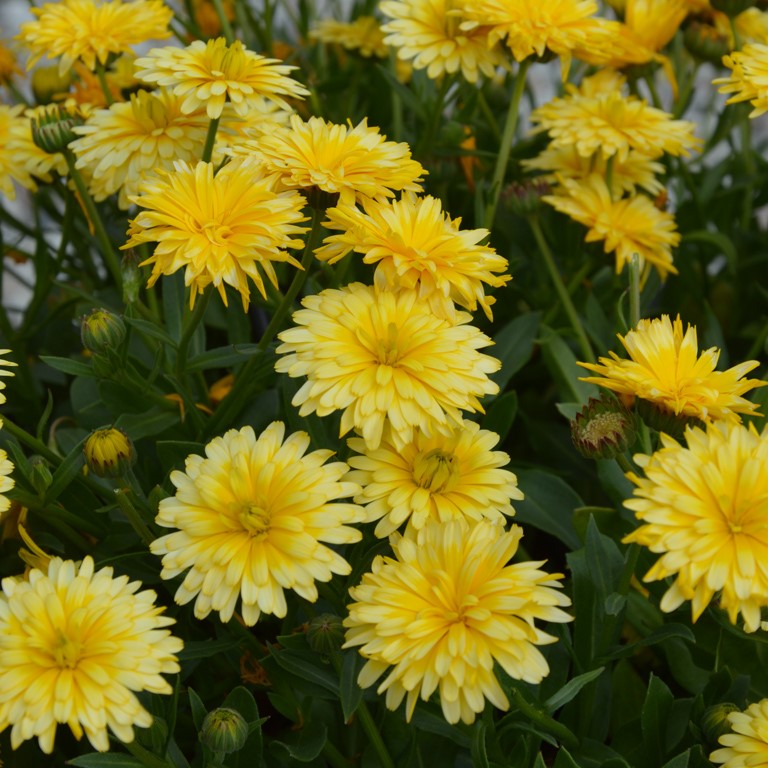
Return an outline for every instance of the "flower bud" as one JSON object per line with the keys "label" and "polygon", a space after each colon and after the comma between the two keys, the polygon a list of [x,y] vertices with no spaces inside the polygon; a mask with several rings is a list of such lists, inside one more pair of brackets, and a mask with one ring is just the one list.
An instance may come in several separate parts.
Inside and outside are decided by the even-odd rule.
{"label": "flower bud", "polygon": [[708,62],[719,66],[722,61],[722,57],[730,51],[729,40],[717,30],[714,26],[696,21],[692,21],[686,26],[683,37],[685,47],[693,56],[702,61]]}
{"label": "flower bud", "polygon": [[310,621],[307,630],[307,641],[312,650],[323,655],[328,656],[338,651],[344,640],[344,630],[341,618],[333,614],[326,613],[315,617]]}
{"label": "flower bud", "polygon": [[78,137],[73,128],[82,125],[85,120],[80,111],[75,107],[70,108],[58,105],[48,105],[50,106],[37,108],[32,118],[32,137],[35,144],[49,154],[54,154],[63,150]]}
{"label": "flower bud", "polygon": [[532,178],[520,183],[515,182],[507,186],[502,193],[502,201],[512,212],[522,217],[529,217],[538,211],[542,197],[550,193],[551,187],[549,183],[542,178]]}
{"label": "flower bud", "polygon": [[43,456],[37,455],[32,455],[29,460],[31,471],[30,479],[33,486],[39,494],[44,495],[52,483],[52,474],[50,470],[48,461]]}
{"label": "flower bud", "polygon": [[703,422],[695,417],[677,414],[664,408],[653,402],[637,398],[636,403],[637,413],[647,426],[657,431],[662,432],[676,439],[682,437],[687,426],[704,426]]}
{"label": "flower bud", "polygon": [[123,291],[123,300],[125,304],[130,304],[135,303],[138,299],[140,289],[143,282],[139,267],[140,258],[133,249],[129,249],[125,254],[122,260],[121,267],[121,271]]}
{"label": "flower bud", "polygon": [[111,427],[94,430],[86,440],[84,447],[84,456],[89,470],[100,477],[118,477],[124,474],[135,462],[135,450],[132,442],[123,430]]}
{"label": "flower bud", "polygon": [[93,310],[81,319],[81,338],[83,347],[95,354],[104,354],[118,349],[126,337],[126,329],[125,324],[119,316],[103,308]]}
{"label": "flower bud", "polygon": [[236,752],[242,748],[247,740],[249,731],[247,723],[240,713],[233,709],[227,708],[218,708],[208,713],[204,719],[199,736],[200,741],[212,751],[221,755]]}
{"label": "flower bud", "polygon": [[703,713],[700,725],[702,733],[707,743],[712,746],[717,746],[719,738],[732,730],[732,726],[728,717],[730,713],[740,711],[739,707],[734,704],[729,702],[709,706]]}
{"label": "flower bud", "polygon": [[587,404],[571,423],[571,433],[573,442],[578,451],[586,458],[603,459],[612,458],[628,449],[635,440],[634,416],[620,402],[610,395],[603,394],[600,398],[591,398]]}
{"label": "flower bud", "polygon": [[68,91],[72,82],[72,72],[70,71],[63,75],[59,73],[58,66],[53,66],[49,67],[38,67],[33,70],[31,77],[31,83],[32,89],[35,99],[38,104],[49,104],[57,94],[61,94]]}

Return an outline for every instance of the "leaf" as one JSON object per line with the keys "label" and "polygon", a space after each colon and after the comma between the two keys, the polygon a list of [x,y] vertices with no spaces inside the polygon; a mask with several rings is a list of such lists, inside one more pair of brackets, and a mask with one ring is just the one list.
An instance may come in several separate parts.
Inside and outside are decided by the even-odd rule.
{"label": "leaf", "polygon": [[657,766],[662,765],[665,752],[665,746],[668,720],[671,713],[674,697],[667,685],[658,677],[651,673],[646,697],[641,714],[641,727],[643,736],[644,754],[649,765]]}
{"label": "leaf", "polygon": [[460,725],[450,725],[444,718],[433,713],[423,707],[417,707],[414,712],[411,721],[412,725],[417,728],[450,740],[459,746],[465,748],[471,748],[472,739],[466,728]]}
{"label": "leaf", "polygon": [[187,363],[185,370],[190,371],[217,368],[225,368],[245,362],[251,357],[258,353],[258,344],[248,343],[250,344],[230,345],[209,350],[190,359]]}
{"label": "leaf", "polygon": [[343,654],[341,673],[339,687],[339,694],[345,723],[348,723],[360,704],[364,692],[357,682],[357,678],[362,658],[355,650]]}
{"label": "leaf", "polygon": [[156,442],[156,450],[159,463],[167,472],[171,469],[184,466],[187,457],[191,455],[204,455],[204,444],[188,441],[177,441],[165,440]]}
{"label": "leaf", "polygon": [[139,414],[122,414],[115,422],[115,426],[124,429],[132,440],[137,441],[143,438],[156,435],[177,424],[180,418],[179,412],[175,409],[165,409],[158,406]]}
{"label": "leaf", "polygon": [[62,492],[80,473],[85,460],[83,455],[82,448],[86,438],[83,438],[68,454],[53,474],[51,485],[46,491],[45,498],[46,503],[55,500]]}
{"label": "leaf", "polygon": [[602,666],[598,668],[579,675],[573,678],[556,693],[545,701],[545,705],[549,712],[552,713],[569,702],[574,699],[581,689],[601,675],[605,668]]}
{"label": "leaf", "polygon": [[278,650],[270,646],[270,654],[280,667],[302,679],[306,679],[317,684],[335,694],[339,696],[339,683],[331,673],[318,667],[313,658],[300,652],[289,649]]}
{"label": "leaf", "polygon": [[516,391],[508,391],[493,400],[487,410],[486,414],[481,423],[482,428],[496,432],[499,436],[499,443],[503,442],[510,430],[517,414],[518,408],[518,399]]}
{"label": "leaf", "polygon": [[207,713],[207,709],[199,696],[191,687],[188,690],[192,715],[195,727],[198,732],[202,729],[203,722]]}
{"label": "leaf", "polygon": [[296,737],[285,741],[273,741],[270,746],[273,750],[280,747],[285,750],[291,758],[303,763],[311,762],[319,756],[327,740],[327,729],[325,725],[316,721],[308,721],[302,729],[297,733]]}
{"label": "leaf", "polygon": [[221,639],[219,640],[187,641],[184,647],[177,655],[180,661],[188,661],[207,658],[239,646],[237,640],[229,640]]}
{"label": "leaf", "polygon": [[566,402],[577,402],[584,405],[590,397],[597,396],[598,392],[596,385],[585,382],[579,381],[579,377],[589,376],[588,372],[576,364],[576,357],[564,339],[551,329],[544,327],[542,331],[542,337],[540,341],[544,360],[558,387],[561,399]]}
{"label": "leaf", "polygon": [[79,768],[144,768],[144,763],[130,755],[109,753],[91,753],[67,761],[66,765],[75,766]]}
{"label": "leaf", "polygon": [[130,326],[132,326],[145,335],[156,339],[174,348],[178,345],[165,330],[163,327],[151,322],[138,318],[123,316],[124,321]]}
{"label": "leaf", "polygon": [[644,638],[629,644],[621,646],[614,651],[606,655],[606,659],[615,659],[633,655],[638,648],[658,644],[674,638],[685,640],[695,645],[695,636],[692,631],[688,626],[677,623],[670,623],[657,628]]}
{"label": "leaf", "polygon": [[257,705],[253,695],[248,689],[243,686],[238,686],[231,691],[221,706],[225,708],[233,709],[239,712],[248,723],[253,722],[259,719],[259,714]]}
{"label": "leaf", "polygon": [[471,750],[472,764],[474,768],[489,768],[489,762],[486,744],[486,737],[487,727],[484,722],[479,720],[474,724]]}
{"label": "leaf", "polygon": [[91,365],[76,361],[68,358],[53,356],[40,356],[40,360],[56,370],[75,376],[95,377],[96,375]]}
{"label": "leaf", "polygon": [[668,761],[662,768],[687,768],[690,760],[690,749],[687,749],[686,751]]}
{"label": "leaf", "polygon": [[490,377],[498,384],[501,393],[515,373],[525,365],[531,357],[540,322],[540,313],[533,312],[519,316],[506,325],[493,337],[494,343],[491,353],[502,362],[501,369]]}

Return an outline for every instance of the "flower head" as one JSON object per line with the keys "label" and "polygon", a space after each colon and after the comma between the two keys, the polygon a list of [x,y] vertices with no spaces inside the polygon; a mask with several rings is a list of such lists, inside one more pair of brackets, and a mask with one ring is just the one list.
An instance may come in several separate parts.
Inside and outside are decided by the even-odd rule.
{"label": "flower head", "polygon": [[407,694],[406,717],[411,718],[418,698],[427,701],[436,689],[446,721],[472,723],[487,701],[505,711],[510,705],[493,671],[496,662],[509,676],[536,684],[550,672],[546,661],[536,646],[555,642],[555,638],[535,626],[535,620],[561,622],[571,619],[561,608],[571,603],[558,589],[561,575],[540,571],[541,562],[523,562],[507,565],[517,550],[523,530],[514,524],[509,532],[499,524],[484,520],[471,525],[463,518],[443,523],[431,520],[413,537],[392,536],[394,558],[376,556],[370,573],[365,574],[360,585],[349,590],[354,602],[349,607],[346,647],[358,647],[366,662],[357,680],[361,687],[368,687],[388,671],[377,692],[386,692],[386,706],[395,710]]}
{"label": "flower head", "polygon": [[619,338],[630,358],[624,360],[612,351],[609,358],[601,357],[598,364],[579,363],[582,367],[600,375],[582,379],[619,393],[647,401],[669,414],[706,421],[713,420],[740,421],[739,414],[754,414],[758,406],[742,397],[746,391],[766,384],[759,380],[741,378],[760,364],[756,361],[743,362],[725,371],[716,371],[720,351],[713,347],[698,354],[696,327],[689,325],[685,331],[679,315],[673,323],[667,314],[658,319],[642,319],[636,328]]}
{"label": "flower head", "polygon": [[490,43],[486,27],[482,27],[464,31],[460,28],[461,18],[451,13],[454,3],[450,0],[385,0],[380,5],[381,12],[390,19],[382,28],[387,35],[384,42],[398,49],[398,58],[412,61],[415,69],[426,69],[429,77],[433,79],[459,71],[466,80],[473,83],[477,81],[481,72],[488,79],[493,77],[497,68],[504,65],[505,61],[498,45]]}
{"label": "flower head", "polygon": [[641,544],[660,556],[643,579],[652,581],[675,577],[660,603],[663,611],[673,611],[685,601],[691,601],[692,619],[696,621],[718,591],[720,606],[727,611],[732,624],[741,613],[748,633],[757,630],[761,624],[761,608],[768,606],[768,532],[765,522],[768,512],[768,480],[765,469],[768,459],[768,428],[759,435],[752,424],[749,428],[738,423],[722,421],[708,424],[706,428],[688,427],[685,434],[687,447],[662,434],[662,448],[651,456],[636,456],[635,460],[644,472],[644,478],[629,472],[628,477],[636,486],[633,497],[624,503],[643,524],[624,540]]}
{"label": "flower head", "polygon": [[228,101],[239,115],[246,115],[252,100],[267,97],[286,107],[285,97],[301,98],[309,93],[306,88],[288,76],[296,67],[282,64],[277,60],[264,57],[245,48],[239,40],[228,46],[224,37],[206,42],[196,40],[185,48],[168,47],[152,49],[147,55],[136,60],[136,76],[141,80],[171,89],[176,96],[182,97],[181,113],[188,114],[204,109],[211,120],[220,117]]}
{"label": "flower head", "polygon": [[324,247],[316,251],[317,258],[334,263],[352,250],[363,255],[364,263],[377,264],[375,280],[382,287],[418,288],[425,300],[435,299],[433,309],[439,312],[439,306],[446,298],[451,309],[454,302],[471,311],[475,311],[479,303],[490,320],[493,298],[485,296],[483,283],[501,288],[511,277],[503,274],[508,266],[507,261],[490,247],[479,244],[489,235],[486,229],[460,230],[461,219],[452,220],[443,210],[440,200],[430,196],[422,198],[406,193],[399,201],[364,201],[364,213],[354,206],[342,205],[328,210],[326,228],[342,232],[326,238]]}
{"label": "flower head", "polygon": [[205,456],[189,455],[184,472],[176,471],[170,475],[177,494],[160,502],[157,524],[177,530],[152,542],[151,552],[163,556],[162,578],[169,579],[188,571],[175,596],[179,605],[195,600],[194,615],[200,619],[217,610],[225,623],[231,619],[240,599],[244,623],[254,625],[262,612],[284,618],[287,608],[284,590],[291,590],[313,603],[318,597],[315,581],[328,582],[334,574],[349,574],[350,566],[340,555],[321,542],[339,544],[359,541],[360,533],[346,524],[360,521],[364,515],[356,505],[336,501],[359,492],[357,484],[339,480],[349,468],[342,462],[324,463],[334,454],[329,449],[306,453],[310,440],[305,432],[296,432],[284,439],[284,424],[275,421],[257,438],[251,427],[233,430],[211,441],[205,448]]}
{"label": "flower head", "polygon": [[651,199],[641,194],[616,200],[612,198],[604,179],[595,173],[584,179],[561,179],[562,186],[558,193],[542,198],[557,210],[589,228],[585,242],[604,241],[604,252],[615,252],[617,274],[630,262],[634,254],[638,255],[642,265],[656,267],[663,280],[670,273],[678,272],[672,262],[671,249],[677,246],[680,240],[673,215],[656,207]]}
{"label": "flower head", "polygon": [[136,455],[132,441],[123,430],[113,427],[108,427],[94,430],[87,438],[83,448],[83,452],[88,468],[100,477],[118,477],[125,474],[135,461]]}
{"label": "flower head", "polygon": [[486,519],[504,523],[504,515],[514,515],[510,500],[523,498],[514,473],[502,468],[509,463],[509,455],[494,449],[500,438],[496,433],[480,429],[476,423],[465,420],[447,435],[437,433],[429,437],[417,431],[412,441],[398,449],[387,430],[378,449],[368,449],[361,438],[350,438],[349,447],[360,455],[353,455],[347,460],[352,469],[347,478],[362,486],[362,492],[355,497],[356,502],[366,506],[367,522],[379,521],[374,533],[381,538],[387,536],[407,520],[413,529],[420,530],[430,519],[444,522],[455,518]]}
{"label": "flower head", "polygon": [[498,391],[498,386],[487,377],[500,368],[500,361],[477,351],[493,342],[469,323],[471,315],[459,311],[453,320],[435,315],[413,289],[394,293],[355,283],[340,289],[329,289],[303,299],[304,308],[294,313],[295,326],[279,334],[282,343],[276,351],[284,356],[276,362],[276,370],[294,377],[307,376],[307,381],[294,396],[292,404],[300,407],[300,416],[315,412],[321,417],[341,409],[341,435],[356,428],[370,450],[379,447],[387,419],[391,426],[392,437],[398,446],[411,441],[417,428],[427,435],[438,433],[450,435],[454,427],[462,422],[461,410],[483,411],[478,398]]}
{"label": "flower head", "polygon": [[[6,387],[6,383],[3,381],[3,377],[13,377],[15,374],[13,370],[6,370],[6,368],[15,368],[18,364],[12,361],[0,357],[0,404],[6,403],[6,398],[3,391]],[[12,350],[6,349],[0,349],[0,355],[4,355],[10,352]]]}
{"label": "flower head", "polygon": [[350,51],[356,51],[363,57],[384,59],[388,58],[388,47],[384,40],[384,34],[378,20],[374,16],[361,15],[350,22],[343,22],[332,19],[323,19],[315,23],[310,32],[310,40],[322,42],[328,44],[338,44]]}
{"label": "flower head", "polygon": [[47,3],[40,8],[31,8],[37,20],[21,24],[18,38],[31,52],[27,65],[28,70],[44,55],[52,59],[60,56],[59,71],[63,75],[79,59],[92,71],[96,69],[97,62],[104,67],[110,55],[131,51],[133,46],[149,40],[164,39],[171,35],[168,27],[173,11],[160,0],[135,0],[131,3],[120,0],[61,0],[55,3]]}
{"label": "flower head", "polygon": [[140,703],[135,693],[142,691],[169,695],[173,689],[161,675],[179,672],[176,655],[184,645],[165,628],[175,621],[162,614],[164,609],[155,605],[156,594],[150,590],[138,591],[142,585],[123,576],[113,577],[113,568],[96,569],[90,555],[79,564],[53,557],[46,572],[33,568],[26,579],[3,578],[0,599],[0,687],[4,693],[0,702],[0,730],[12,725],[11,744],[15,750],[23,740],[36,737],[43,752],[52,753],[57,723],[67,724],[78,740],[84,732],[92,746],[101,752],[109,749],[108,729],[124,743],[134,740],[134,727],[150,727],[154,718]]}
{"label": "flower head", "polygon": [[[15,480],[11,475],[15,468],[14,464],[9,460],[6,450],[0,449],[0,514],[5,512],[11,507],[11,500],[4,494],[15,487]],[[0,429],[3,423],[0,418]]]}
{"label": "flower head", "polygon": [[710,754],[709,759],[712,763],[723,764],[723,768],[757,768],[768,764],[768,698],[750,705],[744,712],[732,712],[727,715],[731,732],[720,736],[719,743],[723,746]]}
{"label": "flower head", "polygon": [[745,45],[742,51],[734,51],[729,55],[723,57],[723,64],[732,71],[729,77],[715,79],[712,83],[721,85],[720,92],[734,94],[728,99],[727,104],[749,101],[753,107],[750,117],[754,118],[768,112],[768,45],[755,43]]}
{"label": "flower head", "polygon": [[249,277],[264,297],[265,291],[259,267],[276,287],[278,281],[271,262],[288,262],[297,267],[301,265],[284,249],[300,247],[304,242],[296,237],[306,230],[297,224],[305,220],[302,214],[304,199],[294,191],[275,192],[275,180],[263,177],[256,166],[248,161],[232,162],[215,174],[212,163],[198,162],[195,166],[177,160],[172,171],[142,181],[139,187],[141,194],[130,199],[144,209],[131,221],[126,248],[153,241],[158,243],[153,255],[144,262],[154,264],[149,286],[154,284],[161,274],[172,274],[181,268],[185,268],[185,283],[191,287],[191,302],[212,282],[227,304],[225,285],[233,286],[241,293],[244,310],[248,309],[250,298]]}

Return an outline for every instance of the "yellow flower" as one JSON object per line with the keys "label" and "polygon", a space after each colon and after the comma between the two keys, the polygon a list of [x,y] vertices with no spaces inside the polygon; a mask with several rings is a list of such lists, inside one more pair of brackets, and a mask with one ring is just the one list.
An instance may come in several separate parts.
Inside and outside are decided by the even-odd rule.
{"label": "yellow flower", "polygon": [[[12,361],[0,357],[0,404],[6,403],[6,397],[3,391],[6,387],[6,383],[2,379],[2,377],[12,377],[16,375],[13,370],[5,370],[5,368],[12,368],[17,367],[18,364]],[[12,351],[8,349],[0,349],[0,355],[4,355]],[[0,426],[2,426],[2,422],[0,420]]]}
{"label": "yellow flower", "polygon": [[95,750],[106,751],[110,748],[107,728],[122,742],[134,741],[134,727],[150,727],[154,718],[140,703],[134,692],[147,691],[158,694],[172,694],[172,688],[162,676],[180,671],[175,655],[184,645],[165,628],[175,620],[161,614],[164,609],[155,605],[156,594],[150,590],[138,591],[142,584],[125,576],[114,577],[112,568],[96,569],[90,555],[79,565],[70,560],[52,559],[46,572],[34,568],[25,579],[3,578],[0,612],[0,730],[12,725],[11,745],[14,750],[25,740],[36,737],[43,752],[52,753],[57,723],[67,724],[78,740],[84,733]]}
{"label": "yellow flower", "polygon": [[673,611],[685,601],[691,601],[692,620],[696,621],[718,591],[720,604],[734,624],[741,613],[747,633],[756,631],[761,626],[761,609],[768,605],[768,573],[762,565],[768,561],[768,528],[764,525],[768,512],[768,479],[764,470],[768,462],[768,428],[759,435],[752,424],[749,428],[738,423],[721,421],[708,424],[706,428],[688,427],[685,433],[687,447],[662,434],[662,448],[651,456],[636,456],[635,461],[644,470],[645,478],[631,473],[627,475],[636,486],[633,497],[624,503],[644,523],[623,541],[640,543],[661,556],[644,577],[645,582],[675,577],[662,599],[660,606],[664,612]]}
{"label": "yellow flower", "polygon": [[287,262],[300,269],[300,264],[284,249],[302,247],[303,241],[295,237],[307,229],[296,225],[306,219],[302,214],[304,199],[293,191],[275,192],[273,179],[264,178],[254,164],[246,161],[230,163],[215,175],[212,164],[202,162],[192,165],[177,160],[174,170],[143,181],[139,187],[141,194],[130,199],[144,209],[130,223],[129,240],[123,248],[154,241],[158,243],[153,255],[141,264],[153,263],[153,271],[148,284],[153,285],[162,273],[168,275],[185,268],[185,284],[191,287],[190,302],[212,282],[227,305],[225,285],[230,285],[240,292],[245,311],[249,306],[250,290],[247,278],[253,280],[260,293],[266,295],[259,267],[276,287],[277,279],[272,262]]}
{"label": "yellow flower", "polygon": [[615,252],[617,274],[630,262],[634,254],[638,254],[642,265],[655,267],[664,280],[669,273],[678,273],[672,262],[671,249],[679,244],[680,238],[673,215],[658,209],[649,198],[642,194],[617,200],[613,199],[603,178],[595,174],[583,179],[562,179],[562,188],[557,195],[546,196],[541,199],[590,229],[585,237],[586,242],[604,241],[605,253]]}
{"label": "yellow flower", "polygon": [[541,562],[508,563],[516,553],[523,529],[515,525],[507,533],[502,525],[483,520],[471,526],[463,519],[442,523],[431,521],[413,537],[391,537],[395,558],[377,556],[360,585],[349,590],[354,601],[344,622],[347,631],[345,647],[360,646],[359,651],[367,661],[357,680],[364,689],[388,672],[377,692],[386,692],[386,706],[394,711],[406,696],[406,718],[410,720],[419,697],[426,702],[437,689],[444,717],[451,723],[472,723],[487,701],[505,711],[510,705],[493,669],[496,662],[510,677],[537,684],[549,673],[548,664],[536,646],[555,642],[555,638],[536,627],[534,620],[564,622],[571,619],[561,608],[571,603],[558,589],[562,575],[540,571]]}
{"label": "yellow flower", "polygon": [[309,34],[310,40],[333,44],[338,44],[347,50],[356,51],[362,56],[368,58],[373,57],[383,59],[388,58],[388,48],[384,41],[384,34],[378,21],[374,16],[362,15],[350,22],[343,22],[332,19],[323,19],[315,23]]}
{"label": "yellow flower", "polygon": [[600,149],[605,157],[617,156],[619,160],[625,160],[630,150],[634,149],[651,158],[659,157],[664,153],[687,156],[690,150],[700,147],[701,141],[693,136],[694,122],[672,119],[670,114],[650,106],[643,100],[633,96],[624,96],[619,87],[605,89],[598,92],[582,91],[569,84],[567,96],[556,98],[537,108],[531,113],[531,122],[537,126],[533,132],[548,131],[554,146],[573,146],[583,157],[591,157]]}
{"label": "yellow flower", "polygon": [[720,351],[713,347],[698,354],[696,327],[689,325],[684,334],[682,320],[677,316],[674,325],[667,314],[658,319],[642,319],[636,327],[624,336],[618,336],[630,359],[623,359],[613,352],[599,360],[599,364],[579,363],[582,367],[600,375],[583,379],[623,395],[633,396],[649,402],[668,414],[705,421],[712,420],[740,421],[740,414],[756,414],[757,405],[741,397],[745,392],[767,383],[756,379],[742,379],[744,375],[760,365],[757,361],[744,362],[725,371],[716,371]]}
{"label": "yellow flower", "polygon": [[316,251],[317,258],[334,263],[352,250],[363,255],[363,263],[376,264],[375,283],[383,288],[418,288],[422,298],[430,302],[434,311],[439,314],[444,311],[447,298],[448,313],[452,315],[454,302],[471,311],[476,311],[478,303],[492,320],[491,306],[496,299],[484,295],[483,283],[502,288],[511,276],[497,274],[506,272],[509,263],[492,248],[479,244],[489,235],[486,229],[460,230],[461,219],[452,220],[443,210],[439,200],[430,196],[422,198],[407,193],[398,201],[364,201],[364,212],[353,206],[343,205],[327,210],[328,220],[324,224],[325,228],[342,232],[327,237],[324,246]]}
{"label": "yellow flower", "polygon": [[[764,44],[768,43],[768,12],[762,11],[755,7],[751,7],[736,16],[733,21],[740,43],[757,43]],[[714,12],[713,17],[713,22],[718,32],[730,41],[730,49],[736,48],[733,36],[733,29],[729,18],[725,13]]]}
{"label": "yellow flower", "polygon": [[167,87],[182,99],[181,110],[184,115],[205,109],[210,119],[219,118],[228,101],[239,115],[246,115],[252,101],[266,96],[288,109],[287,103],[283,97],[301,98],[309,93],[306,88],[287,75],[297,67],[281,64],[278,60],[264,57],[245,48],[239,40],[228,46],[224,37],[206,42],[196,40],[185,48],[166,47],[152,49],[147,55],[136,60],[136,76],[141,80]]}
{"label": "yellow flower", "polygon": [[51,59],[60,56],[59,71],[63,75],[79,59],[92,71],[96,69],[97,62],[103,67],[111,54],[130,52],[134,45],[150,40],[167,38],[171,35],[168,26],[174,12],[160,0],[136,0],[130,3],[119,0],[62,0],[56,3],[48,3],[39,8],[31,8],[37,20],[21,24],[18,38],[31,52],[27,65],[28,70],[44,55]]}
{"label": "yellow flower", "polygon": [[180,98],[163,88],[151,93],[143,90],[131,95],[130,102],[115,103],[108,108],[94,111],[84,125],[74,130],[82,137],[71,143],[70,148],[77,156],[77,168],[89,170],[91,194],[100,201],[117,192],[119,207],[126,210],[131,206],[130,198],[138,194],[140,182],[161,169],[173,170],[174,161],[193,161],[199,157],[208,129],[209,121],[204,111],[184,115],[180,110]]}
{"label": "yellow flower", "polygon": [[[11,474],[15,468],[14,464],[9,460],[6,450],[0,449],[0,513],[5,512],[11,507],[11,500],[4,494],[15,487],[15,481]],[[0,429],[3,423],[0,418]]]}
{"label": "yellow flower", "polygon": [[108,427],[95,430],[88,437],[83,448],[83,452],[88,468],[97,475],[101,477],[119,477],[125,474],[135,461],[136,455],[132,441],[123,430],[113,427]]}
{"label": "yellow flower", "polygon": [[303,308],[292,315],[296,326],[279,334],[282,343],[276,351],[286,356],[277,361],[275,369],[294,377],[307,376],[307,381],[294,396],[292,404],[300,407],[300,416],[315,412],[321,417],[342,409],[341,436],[354,428],[361,434],[369,450],[380,445],[386,420],[390,423],[394,442],[400,447],[413,439],[416,428],[428,435],[439,433],[449,435],[462,418],[461,410],[483,412],[478,397],[498,393],[498,386],[487,377],[500,368],[500,361],[477,351],[494,342],[470,324],[471,315],[458,311],[453,320],[434,315],[414,289],[394,293],[355,283],[340,289],[329,289],[303,299]]}
{"label": "yellow flower", "polygon": [[750,114],[751,119],[768,112],[768,45],[755,43],[745,45],[742,51],[735,51],[728,55],[723,57],[723,64],[733,71],[729,77],[715,79],[712,83],[722,85],[719,92],[735,94],[727,100],[727,104],[749,101],[754,108]]}
{"label": "yellow flower", "polygon": [[461,18],[451,13],[455,3],[451,0],[384,0],[380,5],[380,12],[391,19],[381,28],[387,35],[384,42],[398,49],[398,57],[403,60],[413,60],[414,69],[427,69],[427,76],[434,79],[459,71],[468,82],[476,83],[481,72],[487,78],[493,78],[497,68],[506,64],[498,45],[490,43],[486,28],[474,28],[466,31],[460,30]]}
{"label": "yellow flower", "polygon": [[242,617],[247,625],[254,625],[262,612],[284,618],[287,608],[284,590],[290,589],[312,603],[319,598],[315,581],[328,582],[336,574],[350,574],[350,566],[340,555],[322,543],[339,544],[357,542],[362,535],[346,524],[360,522],[364,515],[357,505],[335,501],[356,494],[360,486],[340,480],[349,467],[343,462],[324,463],[334,454],[329,449],[306,453],[310,440],[305,432],[296,432],[284,439],[284,424],[275,421],[257,438],[251,427],[228,431],[205,446],[205,457],[193,454],[186,459],[185,472],[173,471],[170,478],[177,490],[175,496],[161,501],[156,520],[160,526],[179,529],[152,542],[151,552],[163,556],[161,577],[169,580],[189,570],[174,597],[179,605],[195,600],[194,615],[203,619],[212,611],[218,611],[223,622],[231,620],[239,598],[242,602]]}
{"label": "yellow flower", "polygon": [[341,202],[352,203],[366,198],[383,199],[394,196],[393,191],[421,191],[420,181],[426,172],[419,163],[411,159],[410,149],[407,144],[387,141],[377,127],[368,127],[366,118],[353,128],[326,122],[322,118],[312,117],[306,122],[296,115],[290,117],[290,127],[276,129],[253,143],[246,142],[232,149],[235,155],[253,155],[264,167],[265,174],[278,174],[284,186],[308,191],[316,188],[328,193],[340,195]]}
{"label": "yellow flower", "polygon": [[723,746],[710,754],[709,760],[714,763],[723,764],[723,768],[757,768],[768,765],[768,698],[750,705],[744,712],[732,712],[727,716],[732,732],[719,737],[719,743]]}
{"label": "yellow flower", "polygon": [[379,537],[386,537],[407,520],[413,529],[419,530],[431,519],[443,522],[456,518],[483,519],[504,523],[504,516],[515,514],[509,499],[522,499],[523,495],[517,486],[517,478],[513,473],[501,468],[509,464],[509,455],[493,449],[499,441],[498,435],[464,419],[449,435],[434,434],[430,437],[417,430],[413,439],[401,448],[397,447],[386,429],[380,446],[373,450],[366,448],[365,441],[359,438],[348,439],[348,446],[359,454],[349,457],[348,462],[353,469],[347,478],[363,487],[354,500],[366,508],[367,522],[379,521],[374,533]]}

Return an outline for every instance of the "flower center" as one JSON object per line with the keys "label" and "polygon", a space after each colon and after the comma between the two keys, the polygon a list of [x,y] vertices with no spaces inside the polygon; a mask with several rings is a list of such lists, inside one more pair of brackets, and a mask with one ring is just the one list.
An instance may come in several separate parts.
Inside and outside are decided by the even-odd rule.
{"label": "flower center", "polygon": [[208,239],[212,245],[225,246],[228,238],[232,231],[229,226],[218,221],[217,220],[207,222],[202,225],[202,232]]}
{"label": "flower center", "polygon": [[251,504],[244,508],[239,515],[239,519],[246,531],[254,537],[263,536],[267,534],[270,528],[270,513],[262,507],[256,504]]}
{"label": "flower center", "polygon": [[399,331],[395,323],[390,322],[387,327],[387,336],[378,340],[378,356],[379,362],[383,365],[394,365],[400,358],[402,350],[399,349],[398,342]]}
{"label": "flower center", "polygon": [[81,644],[66,635],[59,630],[56,643],[52,649],[52,653],[55,664],[59,667],[73,669],[77,667],[77,663],[80,657],[81,649]]}
{"label": "flower center", "polygon": [[458,462],[455,456],[444,452],[439,449],[435,449],[426,453],[421,453],[417,455],[413,465],[413,478],[417,485],[428,490],[433,493],[439,493],[449,491],[455,487],[459,478]]}

